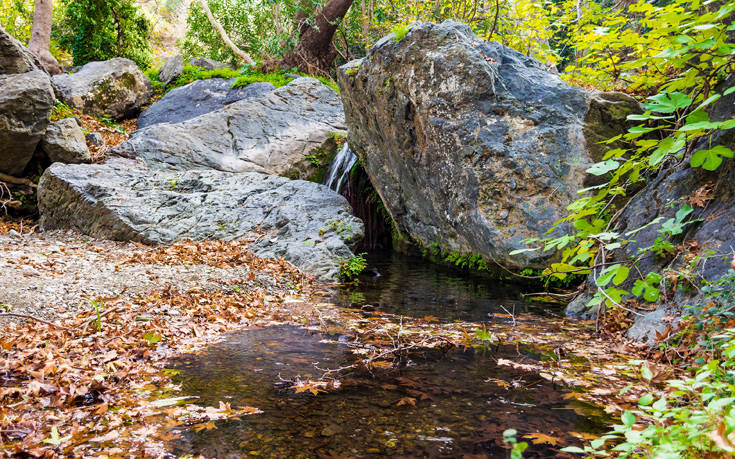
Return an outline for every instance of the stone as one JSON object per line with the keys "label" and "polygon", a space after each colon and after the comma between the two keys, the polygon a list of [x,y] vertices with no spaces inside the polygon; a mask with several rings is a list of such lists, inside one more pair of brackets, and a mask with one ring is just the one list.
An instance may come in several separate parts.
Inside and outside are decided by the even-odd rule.
{"label": "stone", "polygon": [[159,123],[179,123],[222,108],[239,100],[254,98],[261,96],[275,89],[271,83],[252,83],[243,88],[232,88],[235,79],[211,78],[210,79],[198,80],[186,85],[172,90],[140,114],[137,121],[138,128],[141,129]]}
{"label": "stone", "polygon": [[134,132],[129,140],[114,148],[111,153],[126,157],[136,157],[154,166],[183,170],[195,168],[208,168],[232,172],[259,172],[295,178],[307,178],[314,170],[310,157],[331,145],[336,148],[332,136],[345,133],[344,117],[339,97],[335,91],[314,78],[299,78],[284,86],[251,99],[240,100],[220,109],[176,124],[162,123],[152,125]]}
{"label": "stone", "polygon": [[45,171],[39,183],[38,196],[41,227],[45,229],[71,228],[92,236],[117,240],[129,240],[152,244],[166,244],[178,241],[215,239],[230,240],[245,238],[258,239],[249,246],[258,256],[281,257],[321,279],[334,279],[338,276],[340,260],[352,257],[352,248],[362,239],[363,223],[351,214],[351,208],[343,197],[321,184],[256,173],[233,173],[214,170],[194,170],[180,171],[151,169],[136,160],[117,158],[103,164],[81,165],[54,164]]}
{"label": "stone", "polygon": [[[569,86],[539,62],[496,42],[485,42],[474,35],[467,25],[447,20],[440,24],[415,24],[399,43],[390,36],[376,42],[365,58],[342,66],[337,75],[348,127],[348,143],[357,155],[401,234],[422,246],[434,246],[446,253],[481,256],[512,268],[546,268],[555,257],[553,252],[510,253],[527,247],[523,239],[541,236],[566,213],[566,206],[577,197],[576,191],[584,187],[586,171],[599,155],[599,146],[590,146],[599,136],[591,121],[624,123],[629,110],[638,108],[634,100],[624,95],[592,94],[581,88]],[[562,225],[553,235],[568,229]]]}
{"label": "stone", "polygon": [[0,172],[15,175],[22,173],[32,156],[49,122],[51,110],[54,105],[54,92],[48,75],[42,70],[33,70],[25,73],[0,75],[0,146]]}
{"label": "stone", "polygon": [[183,73],[184,63],[183,57],[180,55],[176,55],[169,58],[164,64],[159,71],[158,80],[165,85],[167,85],[174,81]]}
{"label": "stone", "polygon": [[41,148],[47,155],[50,161],[71,164],[86,163],[91,161],[91,155],[86,143],[85,135],[75,118],[69,117],[52,123],[48,126],[44,135],[41,141]]}
{"label": "stone", "polygon": [[98,61],[87,63],[78,72],[71,74],[62,74],[53,76],[52,81],[62,101],[71,107],[78,109],[87,114],[101,116],[108,116],[118,119],[134,115],[143,104],[147,102],[152,93],[152,84],[133,61],[123,58],[116,58],[106,61]]}
{"label": "stone", "polygon": [[36,70],[44,70],[37,57],[23,46],[19,40],[9,34],[0,25],[0,74],[17,74],[29,72]]}
{"label": "stone", "polygon": [[208,58],[199,57],[197,58],[192,58],[190,61],[190,65],[202,67],[208,70],[213,70],[217,68],[231,68],[231,66],[227,64]]}
{"label": "stone", "polygon": [[86,140],[96,146],[100,146],[104,144],[104,140],[101,134],[96,132],[91,132],[86,135]]}

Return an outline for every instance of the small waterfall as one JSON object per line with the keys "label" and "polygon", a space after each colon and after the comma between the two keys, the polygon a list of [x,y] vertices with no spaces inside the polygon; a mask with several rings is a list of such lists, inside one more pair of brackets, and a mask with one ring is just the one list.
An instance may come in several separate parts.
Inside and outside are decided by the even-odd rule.
{"label": "small waterfall", "polygon": [[334,158],[330,166],[325,184],[329,188],[339,192],[343,184],[349,176],[351,170],[357,161],[358,158],[345,141],[344,145]]}

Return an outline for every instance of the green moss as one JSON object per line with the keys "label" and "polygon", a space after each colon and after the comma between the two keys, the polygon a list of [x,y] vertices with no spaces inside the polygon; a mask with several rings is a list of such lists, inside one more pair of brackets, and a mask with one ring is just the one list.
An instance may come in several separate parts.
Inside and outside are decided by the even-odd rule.
{"label": "green moss", "polygon": [[411,29],[410,25],[402,24],[396,24],[391,30],[395,42],[400,42],[407,34]]}
{"label": "green moss", "polygon": [[307,178],[307,180],[317,183],[324,183],[330,165],[340,148],[342,141],[337,140],[336,138],[339,134],[333,133],[331,137],[320,147],[311,151],[306,157],[313,168],[313,172],[311,172]]}
{"label": "green moss", "polygon": [[175,80],[173,84],[169,85],[168,90],[185,85],[197,80],[216,78],[223,78],[228,79],[241,77],[241,75],[238,71],[227,68],[217,68],[212,70],[206,69],[202,67],[190,65],[185,65],[180,76]]}
{"label": "green moss", "polygon": [[254,72],[239,76],[236,82],[231,86],[234,88],[242,88],[252,83],[261,82],[267,82],[273,84],[274,87],[279,88],[294,80],[292,78],[287,76],[283,73],[268,73]]}

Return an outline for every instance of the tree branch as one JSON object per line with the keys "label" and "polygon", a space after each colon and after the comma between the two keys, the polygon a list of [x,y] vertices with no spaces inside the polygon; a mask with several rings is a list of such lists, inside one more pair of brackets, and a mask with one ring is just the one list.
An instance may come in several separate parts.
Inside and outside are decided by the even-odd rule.
{"label": "tree branch", "polygon": [[251,57],[245,52],[240,49],[232,42],[224,29],[214,17],[209,8],[206,0],[198,0],[209,21],[218,32],[220,36],[227,46],[239,57],[247,64],[250,66],[255,66],[255,63]]}

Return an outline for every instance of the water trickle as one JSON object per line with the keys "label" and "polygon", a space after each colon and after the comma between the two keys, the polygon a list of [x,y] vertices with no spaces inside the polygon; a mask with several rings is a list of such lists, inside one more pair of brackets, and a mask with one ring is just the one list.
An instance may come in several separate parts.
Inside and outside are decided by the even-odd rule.
{"label": "water trickle", "polygon": [[330,166],[325,184],[329,188],[339,192],[343,184],[349,176],[351,170],[359,158],[354,153],[349,147],[349,145],[345,142],[342,148],[335,157]]}

